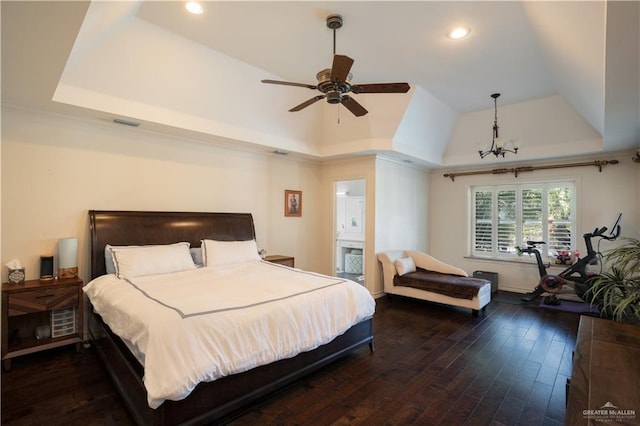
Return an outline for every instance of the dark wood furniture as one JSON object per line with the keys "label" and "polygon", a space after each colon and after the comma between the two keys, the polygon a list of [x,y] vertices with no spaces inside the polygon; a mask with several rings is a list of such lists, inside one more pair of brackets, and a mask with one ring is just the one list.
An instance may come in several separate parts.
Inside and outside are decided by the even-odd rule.
{"label": "dark wood furniture", "polygon": [[580,320],[573,361],[573,368],[568,389],[567,410],[564,425],[587,425],[606,423],[637,425],[640,419],[640,325],[623,324],[601,318],[582,316]]}
{"label": "dark wood furniture", "polygon": [[[363,321],[329,343],[309,352],[208,383],[202,383],[183,401],[166,401],[158,408],[154,410],[147,405],[147,395],[142,380],[143,368],[127,349],[124,344],[94,312],[89,319],[89,329],[96,348],[109,374],[135,420],[138,424],[155,425],[201,424],[207,422],[222,422],[247,405],[358,348],[368,344],[373,351],[372,319]],[[255,231],[251,214],[237,213],[140,212],[126,211],[89,211],[91,238],[91,277],[95,278],[106,273],[104,250],[106,244],[119,245],[165,244],[183,241],[189,241],[192,247],[200,247],[200,239],[213,239],[229,241],[255,239]]]}
{"label": "dark wood furniture", "polygon": [[279,264],[290,267],[295,267],[295,260],[293,256],[275,255],[269,255],[264,258],[265,262],[266,261]]}
{"label": "dark wood furniture", "polygon": [[[76,344],[78,349],[81,349],[83,324],[83,303],[82,280],[77,278],[44,281],[38,280],[31,280],[18,284],[2,283],[2,357],[4,370],[8,370],[11,366],[11,359],[18,356],[69,344]],[[75,333],[57,337],[49,337],[38,340],[35,336],[35,328],[41,325],[51,327],[51,310],[75,307]]]}

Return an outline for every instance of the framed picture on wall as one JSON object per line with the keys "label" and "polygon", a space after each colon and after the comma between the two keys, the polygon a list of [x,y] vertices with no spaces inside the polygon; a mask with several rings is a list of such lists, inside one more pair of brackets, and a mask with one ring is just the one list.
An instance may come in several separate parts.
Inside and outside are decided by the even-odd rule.
{"label": "framed picture on wall", "polygon": [[289,190],[285,190],[284,207],[285,217],[301,217],[302,209],[302,191]]}

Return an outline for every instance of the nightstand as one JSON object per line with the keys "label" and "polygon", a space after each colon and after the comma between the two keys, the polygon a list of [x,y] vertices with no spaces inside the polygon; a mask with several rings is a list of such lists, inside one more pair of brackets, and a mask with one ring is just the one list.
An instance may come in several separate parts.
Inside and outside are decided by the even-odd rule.
{"label": "nightstand", "polygon": [[48,281],[32,280],[17,284],[2,283],[2,342],[1,353],[4,369],[9,371],[11,364],[11,359],[15,357],[61,346],[75,343],[78,351],[81,349],[83,324],[83,281],[77,277],[68,279],[57,279]]}
{"label": "nightstand", "polygon": [[294,267],[294,257],[290,256],[278,255],[269,255],[264,258],[265,262],[266,261],[279,264],[290,267]]}

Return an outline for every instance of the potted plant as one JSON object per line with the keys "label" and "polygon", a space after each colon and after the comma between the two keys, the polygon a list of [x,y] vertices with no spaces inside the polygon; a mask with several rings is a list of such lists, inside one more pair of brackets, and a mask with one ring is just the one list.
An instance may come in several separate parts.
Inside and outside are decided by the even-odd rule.
{"label": "potted plant", "polygon": [[640,240],[632,238],[623,238],[623,244],[612,249],[605,254],[604,258],[609,270],[593,278],[591,287],[585,292],[585,299],[598,307],[602,316],[612,319],[618,322],[625,322],[640,323]]}

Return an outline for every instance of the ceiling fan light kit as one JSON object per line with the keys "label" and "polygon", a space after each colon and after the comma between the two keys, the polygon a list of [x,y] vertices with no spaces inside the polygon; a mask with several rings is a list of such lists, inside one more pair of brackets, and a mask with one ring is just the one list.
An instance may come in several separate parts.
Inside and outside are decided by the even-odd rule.
{"label": "ceiling fan light kit", "polygon": [[517,139],[505,140],[499,137],[499,127],[497,121],[497,99],[500,95],[500,93],[495,93],[490,96],[494,99],[494,122],[492,130],[493,134],[490,148],[487,144],[479,146],[478,151],[482,160],[489,154],[493,154],[497,157],[503,157],[504,159],[506,153],[510,153],[517,154],[520,147],[520,141]]}
{"label": "ceiling fan light kit", "polygon": [[273,80],[262,80],[263,83],[300,87],[320,91],[323,95],[317,95],[294,107],[288,111],[293,112],[299,111],[325,98],[329,104],[341,104],[357,117],[365,115],[369,112],[348,93],[360,94],[365,93],[405,93],[409,91],[410,87],[408,83],[380,83],[352,85],[352,75],[350,71],[354,61],[349,56],[336,54],[336,30],[343,26],[343,21],[341,15],[333,14],[326,17],[326,26],[333,31],[333,62],[331,68],[324,69],[316,74],[317,85]]}

